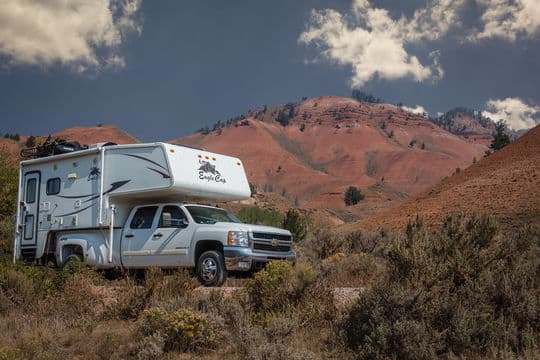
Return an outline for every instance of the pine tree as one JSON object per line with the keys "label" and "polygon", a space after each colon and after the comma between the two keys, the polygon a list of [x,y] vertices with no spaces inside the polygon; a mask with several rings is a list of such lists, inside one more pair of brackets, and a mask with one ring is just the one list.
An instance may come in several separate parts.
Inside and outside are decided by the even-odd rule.
{"label": "pine tree", "polygon": [[351,186],[346,190],[345,194],[344,199],[346,206],[355,205],[360,201],[363,200],[365,197],[357,187]]}
{"label": "pine tree", "polygon": [[493,141],[492,142],[490,146],[490,148],[496,151],[501,149],[507,145],[511,143],[510,137],[507,133],[507,128],[506,124],[503,120],[499,120],[495,125],[496,132],[495,132]]}
{"label": "pine tree", "polygon": [[292,233],[293,237],[293,241],[298,242],[302,241],[306,237],[307,233],[307,222],[305,217],[300,214],[300,212],[293,208],[288,210],[283,221],[282,227],[288,230]]}

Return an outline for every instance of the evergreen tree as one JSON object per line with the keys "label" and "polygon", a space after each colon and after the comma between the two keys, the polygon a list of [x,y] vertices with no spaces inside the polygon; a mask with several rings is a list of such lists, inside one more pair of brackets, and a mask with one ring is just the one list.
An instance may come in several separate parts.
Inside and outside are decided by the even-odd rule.
{"label": "evergreen tree", "polygon": [[507,133],[507,128],[506,124],[503,120],[499,120],[495,125],[496,132],[495,132],[493,141],[492,142],[490,146],[490,148],[496,151],[502,148],[511,143],[510,137]]}
{"label": "evergreen tree", "polygon": [[302,241],[306,237],[307,233],[307,222],[304,216],[301,215],[300,212],[293,208],[288,210],[283,221],[282,227],[288,230],[292,233],[293,237],[293,241],[298,242]]}
{"label": "evergreen tree", "polygon": [[355,205],[360,201],[363,200],[365,197],[357,187],[351,186],[346,190],[345,194],[344,199],[346,206]]}

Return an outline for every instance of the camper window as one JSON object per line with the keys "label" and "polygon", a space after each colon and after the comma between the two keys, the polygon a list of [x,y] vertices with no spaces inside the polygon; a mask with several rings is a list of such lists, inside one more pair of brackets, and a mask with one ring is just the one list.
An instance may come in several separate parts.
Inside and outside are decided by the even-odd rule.
{"label": "camper window", "polygon": [[187,218],[183,211],[177,206],[165,206],[162,211],[160,219],[159,228],[169,228],[184,227],[187,222]]}
{"label": "camper window", "polygon": [[37,180],[34,178],[30,178],[32,179],[28,179],[26,189],[26,203],[30,204],[35,202],[36,194],[36,188]]}
{"label": "camper window", "polygon": [[48,180],[46,186],[46,194],[49,195],[55,195],[59,193],[60,192],[60,188],[61,182],[60,178],[52,178]]}
{"label": "camper window", "polygon": [[34,215],[26,215],[25,218],[24,234],[24,238],[25,240],[32,239],[33,237],[34,219]]}
{"label": "camper window", "polygon": [[138,209],[133,218],[130,225],[130,229],[147,229],[152,227],[153,220],[157,210],[157,206],[148,206],[146,207],[142,207]]}

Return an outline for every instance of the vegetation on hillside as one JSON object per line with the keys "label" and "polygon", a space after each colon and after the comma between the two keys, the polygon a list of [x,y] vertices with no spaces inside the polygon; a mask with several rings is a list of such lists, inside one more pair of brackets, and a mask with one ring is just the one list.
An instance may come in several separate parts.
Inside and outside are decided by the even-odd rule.
{"label": "vegetation on hillside", "polygon": [[460,128],[456,124],[456,119],[464,117],[469,117],[474,120],[478,121],[478,122],[482,127],[487,128],[494,124],[493,120],[487,117],[483,116],[481,111],[468,108],[464,107],[456,107],[433,119],[431,119],[432,122],[454,134],[460,134],[466,131],[467,127],[463,124]]}
{"label": "vegetation on hillside", "polygon": [[5,135],[4,133],[4,138],[13,140],[15,141],[19,141],[20,139],[20,135],[17,133],[11,134],[13,133],[6,133]]}
{"label": "vegetation on hillside", "polygon": [[365,196],[357,187],[353,186],[349,186],[345,192],[344,195],[344,201],[346,205],[347,206],[356,205],[357,203],[365,198]]}
{"label": "vegetation on hillside", "polygon": [[495,151],[499,150],[511,143],[511,140],[507,130],[507,126],[504,121],[500,120],[495,125],[495,132],[493,136],[493,140],[489,148]]}
{"label": "vegetation on hillside", "polygon": [[352,92],[351,97],[356,100],[360,102],[375,103],[383,103],[384,101],[383,99],[376,97],[369,93],[364,92],[358,89],[353,89]]}
{"label": "vegetation on hillside", "polygon": [[4,146],[0,150],[0,259],[6,257],[12,246],[11,238],[14,230],[13,227],[13,217],[16,211],[18,182],[18,170],[16,162],[13,159],[8,150]]}

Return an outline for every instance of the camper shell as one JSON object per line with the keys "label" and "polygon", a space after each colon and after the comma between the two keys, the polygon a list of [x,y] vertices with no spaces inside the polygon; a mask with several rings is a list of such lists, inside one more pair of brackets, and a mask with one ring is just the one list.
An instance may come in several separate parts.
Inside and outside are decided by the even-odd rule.
{"label": "camper shell", "polygon": [[[242,163],[239,159],[190,147],[161,143],[91,146],[89,149],[20,162],[18,208],[14,241],[14,261],[23,259],[27,261],[47,262],[53,260],[61,266],[76,248],[91,263],[103,268],[126,267],[125,255],[131,253],[119,243],[127,241],[122,237],[126,235],[127,223],[134,216],[134,210],[142,206],[156,205],[162,213],[165,204],[176,204],[193,224],[185,225],[185,234],[189,228],[193,237],[188,242],[184,241],[185,248],[169,249],[169,252],[186,255],[182,261],[172,262],[179,266],[197,266],[197,260],[194,253],[196,234],[201,233],[202,224],[197,224],[189,214],[189,210],[183,206],[189,200],[200,199],[224,202],[250,198],[250,187]],[[221,229],[213,234],[214,239],[205,239],[205,241],[216,241],[223,245],[214,245],[225,256],[225,252],[235,258],[249,258],[250,269],[254,258],[265,262],[276,258],[277,246],[269,251],[251,255],[245,245],[240,249],[228,248],[227,238],[230,231],[226,231],[229,226],[235,231],[257,232],[256,225],[250,225],[243,230],[235,230],[240,226],[216,221],[214,229]],[[269,240],[282,239],[289,245],[286,252],[279,252],[278,259],[295,260],[295,255],[289,243],[292,238],[287,230],[272,228],[263,230]],[[132,267],[161,266],[159,256],[153,262],[138,254],[142,263],[151,265],[137,266],[137,262]],[[158,230],[161,223],[152,225]],[[168,241],[174,243],[176,241],[169,236]]]}

